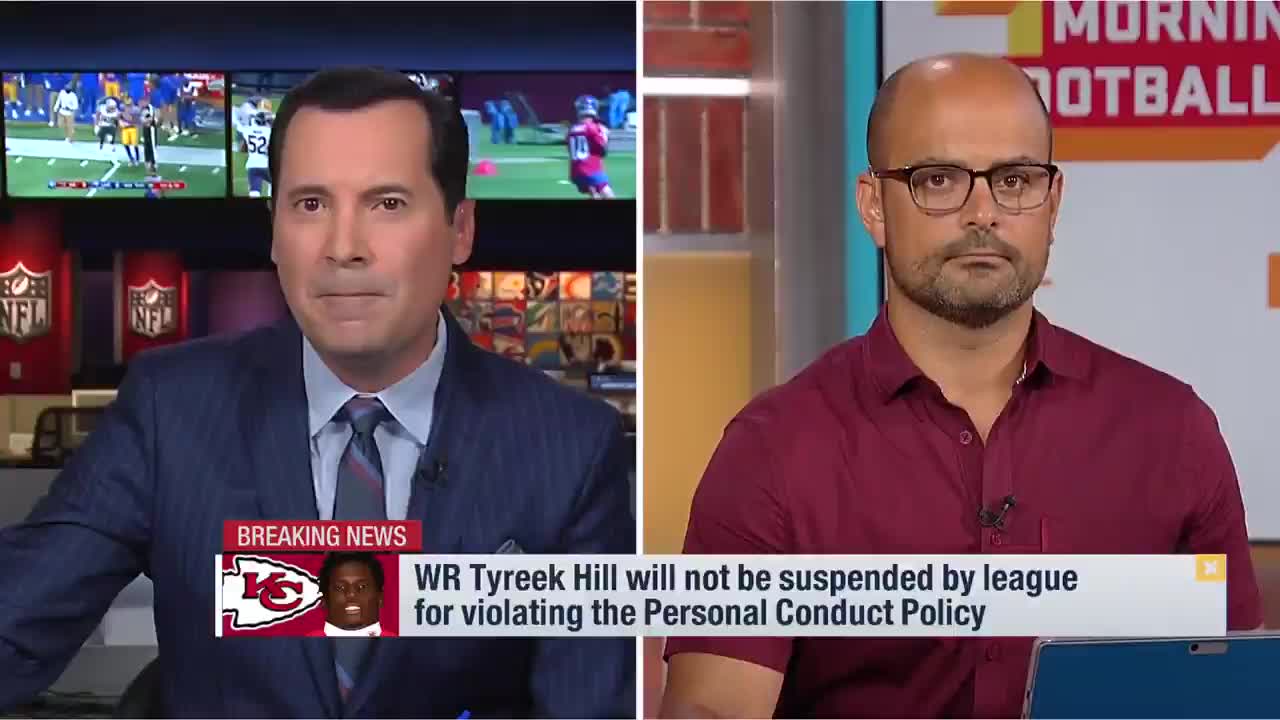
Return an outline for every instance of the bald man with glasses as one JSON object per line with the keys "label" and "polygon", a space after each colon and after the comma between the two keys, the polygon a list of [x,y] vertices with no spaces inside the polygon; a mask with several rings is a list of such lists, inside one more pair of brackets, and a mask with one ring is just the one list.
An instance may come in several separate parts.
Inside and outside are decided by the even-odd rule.
{"label": "bald man with glasses", "polygon": [[[1234,630],[1256,628],[1262,618],[1236,473],[1213,412],[1188,385],[1053,324],[1033,307],[1033,294],[1044,278],[1063,195],[1064,175],[1052,162],[1052,129],[1048,112],[1025,73],[1002,59],[952,54],[913,62],[887,79],[873,107],[867,136],[872,168],[857,179],[857,213],[886,259],[887,301],[868,333],[835,347],[789,382],[755,399],[731,421],[695,493],[685,544],[687,554],[1225,553],[1228,557],[1228,626]],[[1033,638],[672,638],[666,648],[670,674],[661,712],[664,717],[1017,717],[1021,708]]]}

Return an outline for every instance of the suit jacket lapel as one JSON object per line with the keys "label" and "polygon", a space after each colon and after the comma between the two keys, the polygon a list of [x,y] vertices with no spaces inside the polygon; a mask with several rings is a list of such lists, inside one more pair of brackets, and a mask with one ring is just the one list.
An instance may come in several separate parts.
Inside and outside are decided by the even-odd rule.
{"label": "suit jacket lapel", "polygon": [[434,401],[433,420],[424,455],[428,462],[443,464],[444,473],[438,473],[431,482],[414,482],[407,518],[423,520],[423,552],[431,554],[455,553],[461,540],[462,531],[469,518],[459,516],[457,500],[465,495],[468,472],[465,445],[468,427],[481,411],[480,390],[472,379],[469,356],[478,350],[446,308],[443,312],[449,335],[448,349],[441,378]]}
{"label": "suit jacket lapel", "polygon": [[[443,309],[448,335],[447,352],[440,382],[435,395],[431,430],[423,455],[426,462],[445,464],[444,478],[436,477],[434,483],[415,480],[407,516],[409,520],[421,519],[423,523],[423,554],[455,554],[461,549],[463,531],[470,520],[470,509],[466,504],[469,474],[466,439],[472,435],[467,429],[482,413],[484,388],[472,378],[470,355],[479,352],[446,307]],[[363,675],[367,679],[354,689],[347,705],[347,715],[359,713],[377,690],[380,680],[396,667],[404,646],[399,638],[375,641]]]}
{"label": "suit jacket lapel", "polygon": [[[253,349],[258,364],[242,422],[261,518],[267,520],[319,520],[311,466],[308,409],[302,372],[301,333],[290,317],[267,335],[262,346]],[[327,638],[281,638],[272,642],[295,643],[307,663],[328,717],[340,715],[341,704],[338,692],[332,645]]]}

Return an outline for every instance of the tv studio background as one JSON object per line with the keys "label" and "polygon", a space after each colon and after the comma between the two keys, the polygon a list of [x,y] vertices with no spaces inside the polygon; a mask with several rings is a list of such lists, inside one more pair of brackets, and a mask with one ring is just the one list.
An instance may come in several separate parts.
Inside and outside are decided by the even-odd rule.
{"label": "tv studio background", "polygon": [[[179,4],[4,3],[0,8],[0,77],[4,82],[5,161],[0,172],[0,351],[0,527],[18,521],[47,489],[58,468],[92,429],[95,415],[113,396],[133,355],[150,348],[204,336],[239,332],[273,322],[288,312],[269,259],[270,227],[265,198],[248,196],[239,112],[246,102],[274,110],[287,88],[314,70],[339,65],[373,65],[402,70],[460,101],[472,133],[471,196],[478,199],[474,257],[455,273],[448,301],[476,343],[600,396],[635,421],[636,33],[633,3],[294,3],[189,3]],[[142,577],[126,589],[54,689],[63,700],[109,703],[156,654],[149,581]],[[104,98],[131,99],[139,91],[172,104],[178,129],[161,133],[157,176],[131,164],[122,149],[100,151],[88,123]],[[564,136],[578,95],[595,95],[610,129],[609,171],[618,199],[590,200],[568,184]],[[81,104],[71,143],[49,113],[60,85],[70,85]],[[104,711],[91,703],[78,712],[90,715]]]}

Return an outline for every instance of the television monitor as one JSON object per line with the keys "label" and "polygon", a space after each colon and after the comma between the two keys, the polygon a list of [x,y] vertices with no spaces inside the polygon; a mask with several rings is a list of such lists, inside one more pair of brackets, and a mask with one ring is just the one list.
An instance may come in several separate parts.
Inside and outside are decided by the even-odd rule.
{"label": "television monitor", "polygon": [[4,72],[4,142],[7,192],[13,198],[210,198],[227,196],[225,76],[221,73],[186,71],[63,71]]}
{"label": "television monitor", "polygon": [[[634,200],[636,196],[636,81],[634,72],[542,72],[496,73],[480,72],[461,75],[460,97],[472,138],[471,174],[468,180],[469,196],[479,199],[605,199],[609,197]],[[586,132],[584,116],[595,114],[592,131]],[[606,181],[610,191],[601,192]]]}
{"label": "television monitor", "polygon": [[[266,168],[272,122],[286,93],[307,78],[312,73],[261,71],[233,73],[231,77],[231,118],[232,195],[239,197],[270,197],[271,185]],[[449,73],[405,71],[408,76],[424,89],[441,93],[456,100],[456,79]]]}

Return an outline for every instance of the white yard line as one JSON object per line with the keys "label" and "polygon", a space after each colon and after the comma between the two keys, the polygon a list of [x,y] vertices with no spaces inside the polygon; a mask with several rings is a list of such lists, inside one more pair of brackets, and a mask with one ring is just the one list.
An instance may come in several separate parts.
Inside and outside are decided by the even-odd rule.
{"label": "white yard line", "polygon": [[[106,172],[102,178],[100,178],[99,182],[104,182],[110,179],[121,166],[119,163],[113,163],[112,167]],[[85,198],[90,198],[94,197],[99,188],[91,188]]]}

